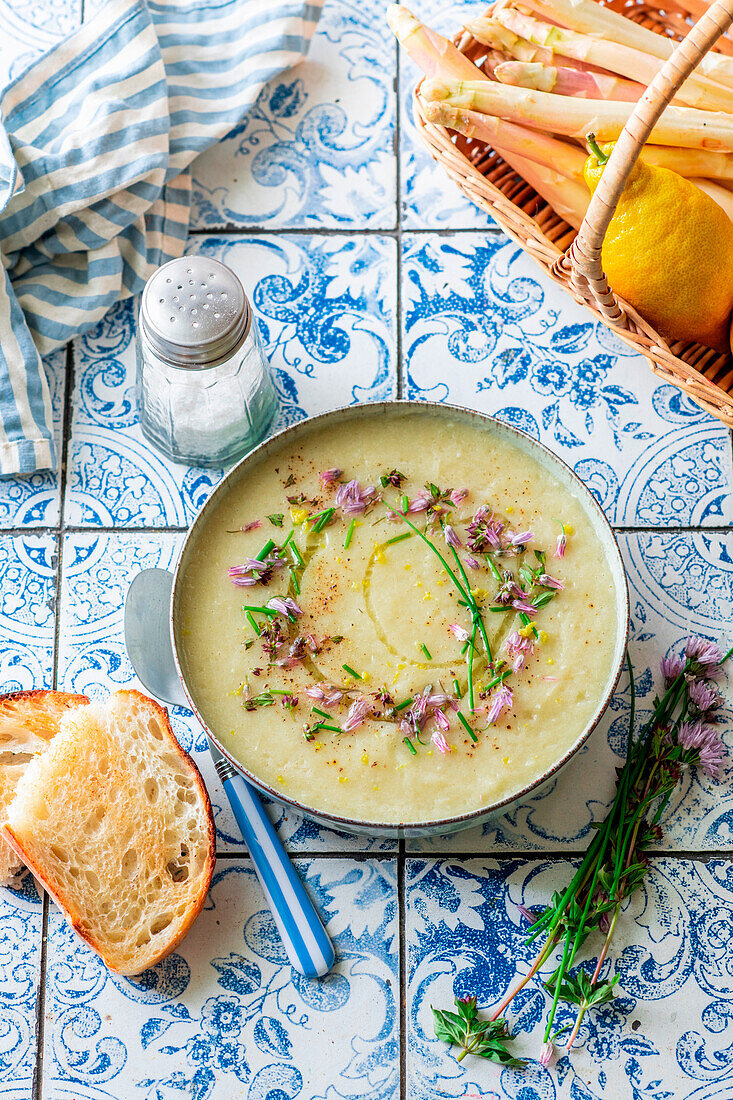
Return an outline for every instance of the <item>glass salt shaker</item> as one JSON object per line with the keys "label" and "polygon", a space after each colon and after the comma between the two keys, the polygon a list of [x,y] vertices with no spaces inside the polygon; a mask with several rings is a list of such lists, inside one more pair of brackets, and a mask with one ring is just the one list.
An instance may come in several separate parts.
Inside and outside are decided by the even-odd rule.
{"label": "glass salt shaker", "polygon": [[171,260],[154,272],[144,287],[140,306],[137,345],[137,396],[140,425],[145,438],[173,461],[196,466],[221,467],[232,463],[265,438],[277,413],[277,396],[250,303],[236,274],[220,261],[198,254]]}

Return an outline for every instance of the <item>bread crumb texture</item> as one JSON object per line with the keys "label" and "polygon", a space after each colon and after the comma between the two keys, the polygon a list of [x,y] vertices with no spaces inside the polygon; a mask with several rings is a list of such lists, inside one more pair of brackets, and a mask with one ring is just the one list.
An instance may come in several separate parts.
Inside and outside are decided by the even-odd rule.
{"label": "bread crumb texture", "polygon": [[119,691],[107,701],[66,711],[59,732],[44,753],[29,763],[8,811],[7,839],[64,910],[76,931],[99,953],[109,968],[124,975],[138,974],[171,952],[185,935],[205,901],[214,865],[214,827],[209,798],[198,770],[174,738],[165,709],[136,691]]}
{"label": "bread crumb texture", "polygon": [[[40,689],[0,695],[0,827],[7,820],[7,810],[14,798],[18,784],[34,756],[44,750],[58,732],[61,718],[69,709],[88,704],[87,696]],[[6,885],[24,866],[13,849],[0,836],[0,885]]]}

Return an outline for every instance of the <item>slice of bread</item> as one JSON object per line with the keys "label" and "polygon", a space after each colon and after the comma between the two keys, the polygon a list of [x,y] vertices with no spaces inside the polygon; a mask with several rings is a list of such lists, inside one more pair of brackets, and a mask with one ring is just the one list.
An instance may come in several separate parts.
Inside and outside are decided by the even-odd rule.
{"label": "slice of bread", "polygon": [[[69,709],[88,704],[89,700],[86,696],[46,690],[31,690],[0,696],[0,826],[5,823],[8,808],[14,797],[17,786],[28,765],[35,755],[44,750],[58,732],[61,718]],[[0,886],[8,883],[23,866],[16,854],[4,840],[0,837]]]}
{"label": "slice of bread", "polygon": [[77,932],[99,953],[109,968],[125,976],[140,973],[172,951],[185,935],[204,904],[213,871],[215,833],[210,801],[198,769],[173,736],[166,709],[135,690],[122,690],[106,701],[68,711],[62,721],[60,731],[45,751],[28,765],[9,810],[3,835],[61,907]]}

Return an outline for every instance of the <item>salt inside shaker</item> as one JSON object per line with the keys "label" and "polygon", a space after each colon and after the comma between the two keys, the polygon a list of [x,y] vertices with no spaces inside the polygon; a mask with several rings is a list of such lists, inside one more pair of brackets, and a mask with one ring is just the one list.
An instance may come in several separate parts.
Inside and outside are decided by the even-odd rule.
{"label": "salt inside shaker", "polygon": [[144,287],[140,307],[137,344],[137,395],[140,426],[145,437],[171,460],[197,466],[220,467],[232,463],[265,438],[277,413],[277,396],[250,303],[236,274],[220,261],[198,254],[171,260],[153,273]]}

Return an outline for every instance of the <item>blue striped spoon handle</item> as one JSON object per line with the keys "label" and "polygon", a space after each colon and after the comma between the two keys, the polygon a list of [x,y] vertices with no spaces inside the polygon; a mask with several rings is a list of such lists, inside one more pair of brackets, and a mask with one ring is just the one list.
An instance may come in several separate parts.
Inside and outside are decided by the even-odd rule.
{"label": "blue striped spoon handle", "polygon": [[210,744],[214,764],[246,844],[256,872],[276,923],[291,964],[296,970],[310,978],[323,977],[335,963],[335,953],[331,941],[257,794],[227,759]]}

